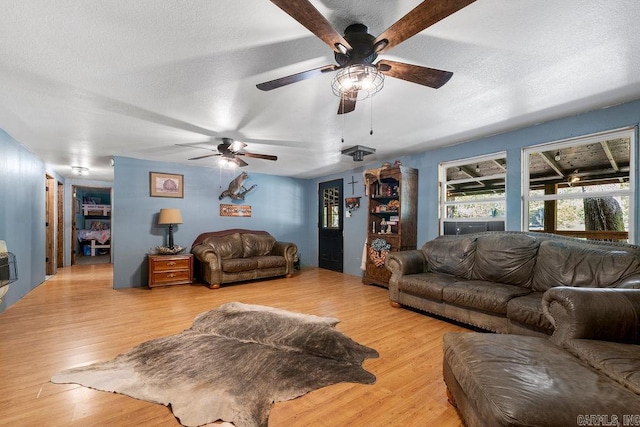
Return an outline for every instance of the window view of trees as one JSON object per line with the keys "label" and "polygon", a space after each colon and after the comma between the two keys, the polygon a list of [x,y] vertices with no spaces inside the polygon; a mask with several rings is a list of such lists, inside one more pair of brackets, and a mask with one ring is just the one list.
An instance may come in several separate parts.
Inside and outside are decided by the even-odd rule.
{"label": "window view of trees", "polygon": [[526,149],[525,156],[528,166],[528,182],[529,192],[525,196],[525,201],[528,229],[585,238],[627,241],[632,217],[632,189],[630,184],[631,158],[631,150],[634,137],[632,130],[625,130],[603,135],[593,136]]}
{"label": "window view of trees", "polygon": [[[524,230],[538,231],[591,239],[628,241],[636,216],[633,199],[634,191],[631,180],[635,155],[635,131],[631,128],[556,142],[523,149],[523,185],[530,190],[522,195],[524,206]],[[506,153],[502,153],[441,163],[439,172],[441,189],[440,200],[440,234],[459,234],[478,231],[503,229],[506,216]]]}
{"label": "window view of trees", "polygon": [[504,222],[506,214],[506,157],[504,152],[492,155],[443,163],[440,165],[441,199],[441,229],[444,234],[481,231],[492,229],[504,229]]}

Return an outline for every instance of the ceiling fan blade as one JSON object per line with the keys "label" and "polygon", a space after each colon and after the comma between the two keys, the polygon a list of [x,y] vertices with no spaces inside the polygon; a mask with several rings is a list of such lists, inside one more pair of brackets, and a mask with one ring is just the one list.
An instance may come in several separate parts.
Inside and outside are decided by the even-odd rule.
{"label": "ceiling fan blade", "polygon": [[345,114],[349,113],[355,110],[356,104],[357,92],[350,97],[354,99],[350,99],[343,96],[340,101],[338,110],[337,115]]}
{"label": "ceiling fan blade", "polygon": [[237,157],[234,157],[234,158],[230,160],[235,163],[239,167],[244,167],[248,165],[248,163],[241,159]]}
{"label": "ceiling fan blade", "polygon": [[179,146],[193,148],[202,149],[210,151],[216,151],[216,150],[211,148],[205,147],[199,146],[201,145],[185,144],[181,143],[177,143],[173,145]]}
{"label": "ceiling fan blade", "polygon": [[215,156],[219,156],[221,154],[217,153],[215,154],[211,154],[195,157],[187,159],[190,160],[197,160],[201,159]]}
{"label": "ceiling fan blade", "polygon": [[308,79],[327,72],[335,71],[339,66],[331,64],[320,67],[277,79],[262,83],[256,85],[258,89],[265,91],[271,90],[287,85],[300,81]]}
{"label": "ceiling fan blade", "polygon": [[399,62],[387,60],[382,60],[377,63],[378,69],[386,76],[392,77],[437,89],[449,81],[453,74],[452,72],[430,68]]}
{"label": "ceiling fan blade", "polygon": [[248,145],[244,143],[239,141],[233,141],[228,147],[229,151],[236,153],[238,152],[247,146]]}
{"label": "ceiling fan blade", "polygon": [[242,152],[244,153],[237,153],[237,155],[244,156],[248,157],[275,161],[277,160],[277,156],[273,155],[260,154],[256,153]]}
{"label": "ceiling fan blade", "polygon": [[341,34],[337,32],[322,14],[307,0],[270,0],[276,5],[293,18],[305,27],[329,46],[334,51],[343,53],[339,47],[340,45],[347,50],[352,49],[349,43],[345,40]]}
{"label": "ceiling fan blade", "polygon": [[[381,43],[382,48],[377,53],[385,52],[409,38],[450,15],[474,2],[476,0],[450,0],[446,1],[436,0],[425,0],[378,36],[375,40],[375,44]],[[382,42],[386,39],[386,43]]]}

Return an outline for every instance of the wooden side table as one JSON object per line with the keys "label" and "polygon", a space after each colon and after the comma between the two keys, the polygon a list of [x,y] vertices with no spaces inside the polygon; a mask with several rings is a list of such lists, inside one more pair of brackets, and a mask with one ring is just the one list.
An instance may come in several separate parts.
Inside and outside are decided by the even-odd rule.
{"label": "wooden side table", "polygon": [[186,284],[191,284],[193,280],[193,254],[181,254],[177,255],[148,255],[148,286],[151,288],[160,286],[164,286]]}

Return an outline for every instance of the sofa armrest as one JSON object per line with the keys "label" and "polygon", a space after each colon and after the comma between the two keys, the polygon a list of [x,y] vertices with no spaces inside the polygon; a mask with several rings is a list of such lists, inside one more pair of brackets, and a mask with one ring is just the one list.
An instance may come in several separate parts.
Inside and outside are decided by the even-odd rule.
{"label": "sofa armrest", "polygon": [[427,263],[424,254],[421,250],[410,250],[406,251],[392,252],[388,253],[385,262],[386,268],[391,271],[391,276],[389,280],[389,294],[392,302],[398,302],[399,292],[398,282],[402,276],[420,273],[427,271]]}
{"label": "sofa armrest", "polygon": [[618,282],[614,285],[616,288],[631,289],[640,289],[640,274],[635,274],[628,276]]}
{"label": "sofa armrest", "polygon": [[292,274],[294,270],[294,264],[297,252],[297,247],[294,243],[288,242],[276,241],[276,242],[272,249],[271,254],[272,255],[284,256],[286,263],[286,270],[287,274]]}
{"label": "sofa armrest", "polygon": [[200,272],[203,280],[210,284],[220,284],[222,272],[222,264],[220,255],[215,252],[214,248],[206,244],[201,244],[192,248],[191,251],[199,262],[201,267]]}
{"label": "sofa armrest", "polygon": [[284,256],[287,260],[287,261],[291,260],[292,261],[294,260],[297,253],[297,247],[294,243],[286,242],[276,241],[272,249],[271,254],[272,255]]}
{"label": "sofa armrest", "polygon": [[212,261],[219,263],[220,257],[210,245],[203,244],[193,247],[191,251],[198,260],[204,263],[209,263]]}
{"label": "sofa armrest", "polygon": [[555,330],[551,338],[554,342],[561,345],[569,339],[591,339],[618,342],[640,344],[640,289],[600,288],[556,287],[546,291],[543,296],[543,311],[554,326]]}

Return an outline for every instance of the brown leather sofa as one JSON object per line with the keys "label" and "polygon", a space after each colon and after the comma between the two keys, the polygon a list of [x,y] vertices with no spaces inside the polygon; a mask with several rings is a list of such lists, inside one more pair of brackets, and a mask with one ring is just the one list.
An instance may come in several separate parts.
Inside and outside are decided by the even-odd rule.
{"label": "brown leather sofa", "polygon": [[411,307],[493,332],[546,336],[553,332],[554,326],[543,312],[542,299],[548,290],[558,286],[598,288],[640,288],[640,247],[621,243],[587,241],[544,233],[524,232],[487,232],[460,236],[443,236],[425,243],[421,249],[389,253],[385,265],[392,273],[389,284],[391,305]]}
{"label": "brown leather sofa", "polygon": [[540,337],[472,332],[445,334],[443,341],[444,356],[443,373],[450,399],[468,427],[489,426],[627,426],[640,425],[640,289],[620,289],[555,287],[544,293],[543,309],[550,322],[556,327],[552,337]]}
{"label": "brown leather sofa", "polygon": [[226,283],[281,276],[292,277],[294,270],[294,263],[297,252],[297,246],[292,243],[278,241],[266,231],[260,231],[240,229],[232,229],[215,232],[203,233],[194,241],[191,249],[196,261],[196,270],[199,274],[199,278],[207,283],[211,289],[219,288],[221,284]]}

